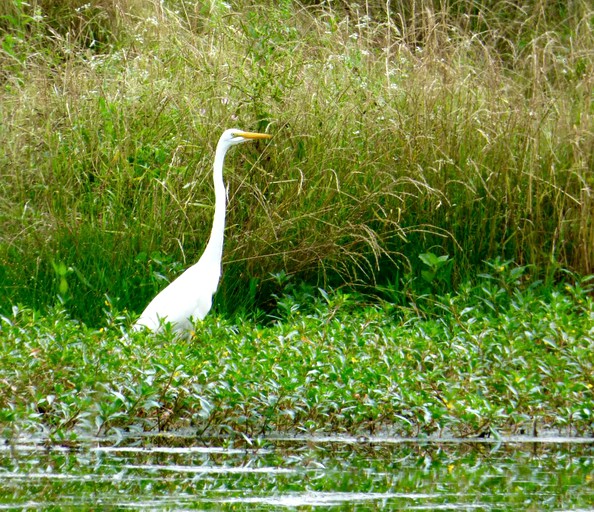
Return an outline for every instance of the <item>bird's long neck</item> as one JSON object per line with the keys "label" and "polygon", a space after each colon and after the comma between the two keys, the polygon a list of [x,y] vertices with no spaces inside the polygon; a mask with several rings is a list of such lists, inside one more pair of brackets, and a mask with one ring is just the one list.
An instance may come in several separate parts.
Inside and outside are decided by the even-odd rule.
{"label": "bird's long neck", "polygon": [[204,256],[214,261],[221,262],[224,236],[226,207],[226,192],[223,177],[223,168],[225,155],[228,148],[223,147],[219,144],[216,150],[213,171],[213,176],[215,196],[215,209],[213,223],[209,240],[204,252]]}

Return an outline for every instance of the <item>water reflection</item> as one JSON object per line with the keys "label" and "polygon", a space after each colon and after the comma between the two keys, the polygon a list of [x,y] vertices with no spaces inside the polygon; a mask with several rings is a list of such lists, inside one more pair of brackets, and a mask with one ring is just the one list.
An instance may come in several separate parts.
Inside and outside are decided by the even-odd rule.
{"label": "water reflection", "polygon": [[0,449],[0,509],[52,508],[57,510],[114,507],[129,509],[211,509],[258,510],[362,507],[366,509],[427,510],[594,510],[594,445],[587,442],[532,443],[419,442],[390,439],[365,440],[344,438],[322,439],[270,439],[256,442],[212,440],[206,444],[191,437],[133,438],[116,446],[97,441],[84,443],[74,449],[57,447],[45,448],[32,442],[3,445]]}

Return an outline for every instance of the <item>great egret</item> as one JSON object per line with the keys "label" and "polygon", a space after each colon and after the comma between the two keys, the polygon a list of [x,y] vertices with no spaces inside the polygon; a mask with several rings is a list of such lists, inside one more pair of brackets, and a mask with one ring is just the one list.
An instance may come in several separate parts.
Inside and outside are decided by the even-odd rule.
{"label": "great egret", "polygon": [[192,319],[203,319],[211,309],[213,296],[217,288],[221,273],[221,264],[224,236],[226,201],[226,193],[223,177],[223,167],[225,155],[231,146],[257,139],[268,139],[272,136],[268,134],[247,132],[236,129],[226,129],[218,141],[214,158],[213,175],[215,195],[215,207],[213,223],[209,241],[199,261],[185,271],[157,295],[149,304],[134,325],[136,331],[146,328],[157,332],[165,322],[171,323],[174,330],[180,332],[190,332],[193,327]]}

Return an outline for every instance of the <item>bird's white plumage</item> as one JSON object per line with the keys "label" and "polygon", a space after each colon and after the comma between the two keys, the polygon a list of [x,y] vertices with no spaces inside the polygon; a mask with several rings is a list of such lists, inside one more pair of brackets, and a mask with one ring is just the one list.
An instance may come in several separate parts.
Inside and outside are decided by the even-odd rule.
{"label": "bird's white plumage", "polygon": [[243,131],[235,129],[229,129],[224,131],[217,145],[213,168],[213,176],[215,192],[215,210],[210,238],[203,254],[197,263],[190,267],[158,294],[148,305],[134,325],[134,330],[149,329],[157,332],[165,322],[170,322],[174,331],[189,332],[193,327],[193,320],[204,318],[212,306],[212,298],[217,288],[221,273],[221,264],[225,224],[226,192],[223,179],[223,165],[226,152],[231,146],[252,140],[270,138],[270,135]]}

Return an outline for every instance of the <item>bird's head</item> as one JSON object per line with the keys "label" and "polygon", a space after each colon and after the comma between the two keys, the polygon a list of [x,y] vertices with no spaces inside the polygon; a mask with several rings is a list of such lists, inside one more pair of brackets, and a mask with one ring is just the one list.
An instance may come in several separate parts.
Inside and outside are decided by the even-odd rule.
{"label": "bird's head", "polygon": [[219,142],[229,146],[240,144],[251,140],[264,139],[270,139],[272,136],[268,134],[251,132],[247,132],[242,130],[236,129],[228,129],[223,132]]}

